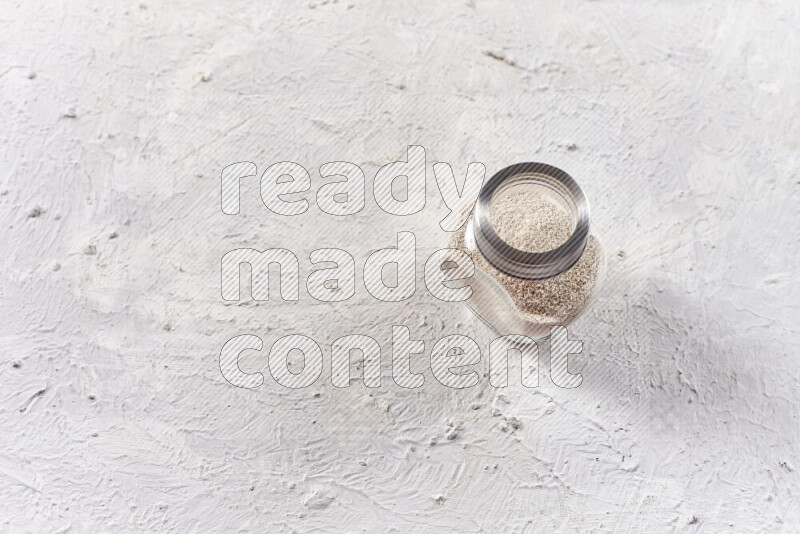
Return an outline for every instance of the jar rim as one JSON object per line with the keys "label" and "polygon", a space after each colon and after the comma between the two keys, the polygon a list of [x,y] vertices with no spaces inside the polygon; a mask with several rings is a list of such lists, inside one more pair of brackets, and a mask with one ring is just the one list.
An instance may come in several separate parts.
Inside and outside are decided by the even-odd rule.
{"label": "jar rim", "polygon": [[[497,172],[482,186],[475,205],[473,231],[478,249],[488,262],[499,271],[507,275],[526,280],[541,280],[554,277],[570,269],[581,257],[588,241],[590,222],[590,211],[589,204],[581,188],[568,173],[551,165],[535,162],[524,162],[508,166]],[[492,224],[490,214],[491,203],[496,191],[503,186],[507,187],[527,179],[531,181],[537,181],[556,190],[569,203],[576,221],[574,231],[566,241],[554,249],[544,252],[528,252],[513,247],[500,238]]]}

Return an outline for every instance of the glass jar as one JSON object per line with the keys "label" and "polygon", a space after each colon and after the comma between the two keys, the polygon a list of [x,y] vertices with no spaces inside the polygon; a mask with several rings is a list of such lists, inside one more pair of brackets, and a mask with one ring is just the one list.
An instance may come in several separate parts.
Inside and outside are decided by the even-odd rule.
{"label": "glass jar", "polygon": [[549,338],[552,326],[568,326],[587,308],[597,293],[605,275],[606,264],[604,250],[598,238],[590,233],[590,211],[588,202],[579,186],[566,172],[547,164],[529,162],[511,165],[496,173],[483,185],[468,223],[454,237],[451,246],[467,252],[475,264],[475,272],[470,282],[473,294],[465,302],[474,313],[500,335],[520,334],[537,341]]}

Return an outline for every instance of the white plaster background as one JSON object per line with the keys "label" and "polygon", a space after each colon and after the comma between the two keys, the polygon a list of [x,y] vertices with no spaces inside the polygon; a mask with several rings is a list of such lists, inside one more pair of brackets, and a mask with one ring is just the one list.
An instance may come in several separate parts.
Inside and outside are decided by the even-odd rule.
{"label": "white plaster background", "polygon": [[[800,392],[798,286],[800,172],[800,4],[788,1],[674,2],[631,1],[366,3],[360,0],[296,2],[2,1],[0,5],[0,210],[1,237],[0,528],[5,531],[691,532],[797,532],[800,528]],[[435,384],[426,362],[432,342],[456,331],[473,336],[485,351],[490,334],[461,307],[437,303],[420,284],[414,300],[404,305],[377,303],[360,285],[354,300],[338,305],[315,303],[302,288],[299,303],[223,303],[219,293],[219,259],[234,247],[288,246],[308,273],[308,251],[325,245],[348,249],[356,258],[359,275],[368,251],[391,245],[398,230],[414,230],[422,258],[447,240],[436,223],[445,213],[429,166],[446,160],[461,177],[469,161],[482,161],[490,174],[511,162],[541,160],[568,170],[582,184],[592,204],[594,225],[608,249],[610,276],[597,302],[570,330],[584,342],[582,387],[563,391],[549,382],[545,360],[540,389],[494,391],[486,379],[469,391],[452,391]],[[321,381],[301,392],[282,389],[270,379],[258,390],[238,390],[222,380],[216,359],[224,341],[243,332],[261,335],[267,348],[284,333],[307,333],[322,345],[328,361],[331,341],[343,333],[373,334],[384,345],[384,388],[368,392],[359,382],[341,391],[330,386],[329,363]],[[340,159],[363,165],[369,182],[380,165],[402,158],[409,143],[427,148],[429,203],[420,214],[400,220],[381,213],[371,201],[360,215],[336,220],[314,206],[320,164]],[[259,201],[257,180],[244,180],[241,216],[224,216],[219,210],[219,173],[226,164],[243,160],[265,167],[281,159],[302,163],[312,174],[311,210],[291,221],[271,215]],[[391,385],[389,341],[391,324],[406,324],[427,350],[413,365],[426,373],[426,386],[413,392]],[[266,357],[250,352],[242,367],[266,372]]]}

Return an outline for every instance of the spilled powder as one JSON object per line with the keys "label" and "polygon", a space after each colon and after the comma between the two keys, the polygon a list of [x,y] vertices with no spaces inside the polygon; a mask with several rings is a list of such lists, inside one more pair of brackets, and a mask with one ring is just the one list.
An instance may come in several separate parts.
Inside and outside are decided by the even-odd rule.
{"label": "spilled powder", "polygon": [[[500,272],[490,265],[479,251],[466,247],[465,232],[470,226],[465,224],[462,229],[454,234],[450,246],[463,250],[469,254],[477,267],[496,279],[507,291],[525,320],[547,325],[567,325],[577,318],[587,306],[598,290],[605,265],[603,248],[598,239],[592,234],[580,259],[567,271],[553,278],[535,281],[519,279]],[[529,252],[544,252],[556,248],[569,238],[573,230],[572,218],[558,206],[539,193],[521,192],[503,196],[492,202],[490,213],[492,224],[501,239],[515,248]]]}

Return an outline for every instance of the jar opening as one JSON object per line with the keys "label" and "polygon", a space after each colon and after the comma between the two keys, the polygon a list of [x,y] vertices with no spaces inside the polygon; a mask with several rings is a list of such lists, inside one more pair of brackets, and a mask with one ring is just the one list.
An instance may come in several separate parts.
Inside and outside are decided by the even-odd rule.
{"label": "jar opening", "polygon": [[527,252],[547,252],[555,249],[567,241],[574,231],[577,223],[577,211],[573,203],[557,189],[551,186],[539,175],[531,175],[510,183],[503,183],[494,193],[490,202],[490,221],[499,238],[511,247]]}
{"label": "jar opening", "polygon": [[[472,229],[477,247],[490,264],[505,274],[523,279],[536,280],[554,277],[571,268],[581,256],[588,240],[589,230],[589,205],[580,187],[566,172],[547,164],[528,162],[508,166],[490,178],[481,189],[475,207]],[[547,217],[537,222],[536,211],[551,217],[558,231],[548,225]],[[537,202],[527,207],[520,195],[529,196]]]}

